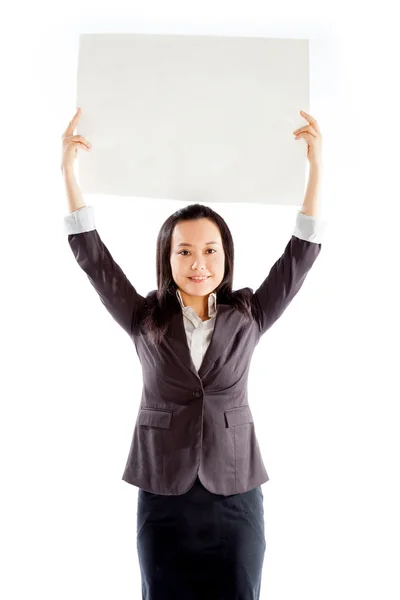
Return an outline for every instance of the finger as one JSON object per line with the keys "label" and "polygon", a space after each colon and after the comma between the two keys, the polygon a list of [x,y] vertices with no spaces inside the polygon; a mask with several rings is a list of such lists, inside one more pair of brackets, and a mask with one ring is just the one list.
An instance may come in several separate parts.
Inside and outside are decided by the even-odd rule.
{"label": "finger", "polygon": [[308,125],[301,127],[294,131],[293,133],[298,133],[302,131],[308,131],[314,135],[320,135],[320,131],[318,131],[311,125]]}
{"label": "finger", "polygon": [[310,133],[316,137],[318,137],[318,133],[319,132],[315,131],[314,127],[311,127],[311,125],[308,125],[308,127],[298,127],[300,128],[295,130],[297,131],[293,131],[294,135],[299,134],[297,133],[302,133],[306,132]]}
{"label": "finger", "polygon": [[83,149],[90,152],[91,148],[89,148],[84,144],[80,142],[72,142],[68,145],[72,148],[75,149]]}
{"label": "finger", "polygon": [[298,129],[293,132],[295,134],[306,131],[312,134],[313,136],[318,137],[318,132],[310,125]]}
{"label": "finger", "polygon": [[310,115],[304,111],[300,111],[300,114],[313,125],[317,132],[318,131],[319,133],[319,127],[317,121]]}
{"label": "finger", "polygon": [[73,135],[73,133],[77,126],[80,118],[81,110],[82,109],[78,108],[74,116],[68,125],[64,133],[64,136],[69,136]]}
{"label": "finger", "polygon": [[91,149],[91,147],[88,147],[84,144],[80,142],[76,142],[78,145],[78,147],[83,149],[87,151],[90,151]]}
{"label": "finger", "polygon": [[81,142],[87,146],[87,147],[91,147],[91,145],[83,136],[79,135],[74,135],[76,136],[71,136],[69,139],[72,141],[77,141]]}
{"label": "finger", "polygon": [[315,137],[310,134],[306,133],[299,133],[295,138],[295,140],[302,138],[306,140],[309,144],[313,143],[315,141]]}

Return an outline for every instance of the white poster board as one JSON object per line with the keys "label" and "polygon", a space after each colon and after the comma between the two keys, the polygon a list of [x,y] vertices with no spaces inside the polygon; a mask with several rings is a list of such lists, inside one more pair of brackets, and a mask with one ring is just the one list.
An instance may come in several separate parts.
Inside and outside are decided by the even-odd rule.
{"label": "white poster board", "polygon": [[83,193],[160,198],[190,202],[236,202],[299,205],[303,200],[307,165],[305,139],[294,141],[293,130],[308,123],[299,114],[300,109],[309,112],[309,40],[197,35],[129,34],[80,34],[77,85],[77,105],[83,109],[77,132],[89,140],[93,147],[92,152],[79,152],[79,182]]}

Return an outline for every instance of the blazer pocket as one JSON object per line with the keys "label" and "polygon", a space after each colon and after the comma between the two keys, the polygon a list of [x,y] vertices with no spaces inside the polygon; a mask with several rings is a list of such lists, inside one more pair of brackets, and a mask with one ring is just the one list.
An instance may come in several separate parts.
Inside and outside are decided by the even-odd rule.
{"label": "blazer pocket", "polygon": [[139,425],[143,426],[158,427],[156,428],[171,429],[171,422],[173,413],[170,411],[147,408],[142,407],[139,416],[138,421]]}
{"label": "blazer pocket", "polygon": [[253,423],[253,417],[249,405],[245,405],[240,407],[235,408],[225,411],[225,419],[228,427],[232,427],[243,424],[249,423]]}

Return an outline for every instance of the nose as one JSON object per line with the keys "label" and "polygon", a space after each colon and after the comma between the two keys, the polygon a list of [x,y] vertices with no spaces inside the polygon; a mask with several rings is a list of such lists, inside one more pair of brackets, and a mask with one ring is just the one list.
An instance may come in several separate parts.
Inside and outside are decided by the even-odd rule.
{"label": "nose", "polygon": [[199,259],[195,259],[193,263],[192,268],[203,269],[205,268],[205,262],[204,258],[197,258]]}
{"label": "nose", "polygon": [[195,262],[192,267],[192,271],[201,272],[206,270],[206,267],[200,263],[199,262]]}

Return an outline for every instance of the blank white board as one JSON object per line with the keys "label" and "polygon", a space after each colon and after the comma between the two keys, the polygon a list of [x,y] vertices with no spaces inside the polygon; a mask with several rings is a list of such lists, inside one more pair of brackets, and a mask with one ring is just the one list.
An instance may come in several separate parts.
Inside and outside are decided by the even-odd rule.
{"label": "blank white board", "polygon": [[93,146],[92,152],[79,152],[79,184],[84,193],[105,194],[198,202],[237,202],[300,205],[304,197],[307,145],[304,139],[294,141],[293,130],[307,124],[298,111],[309,111],[309,40],[195,35],[133,34],[80,34],[77,81],[77,105],[83,109],[77,132],[87,138]]}

